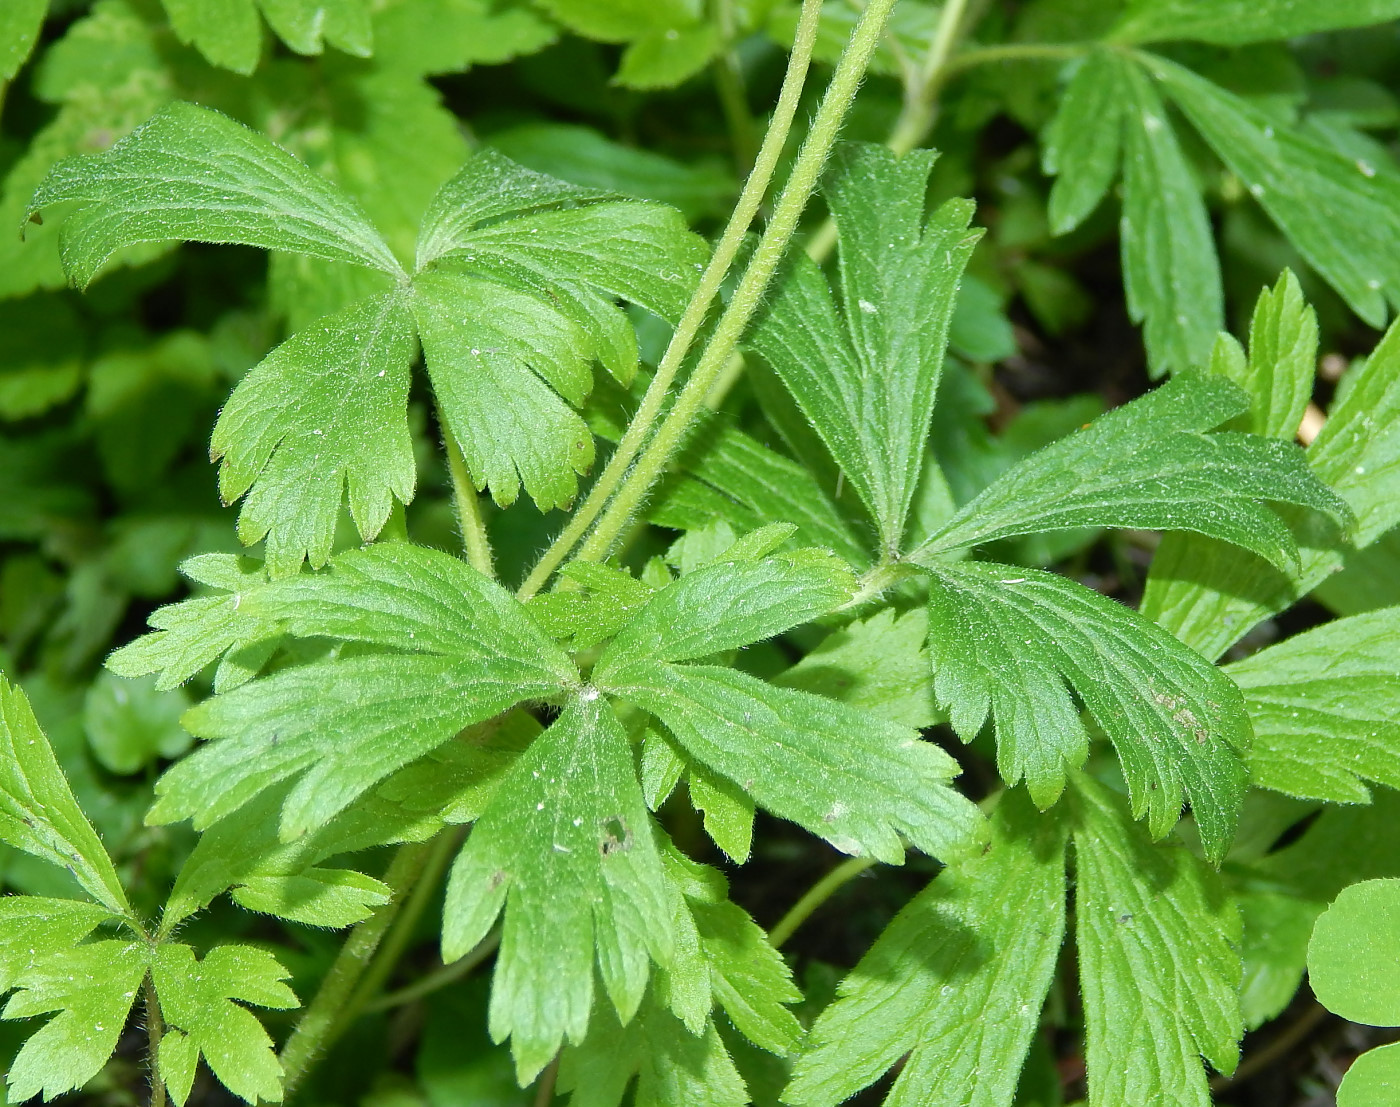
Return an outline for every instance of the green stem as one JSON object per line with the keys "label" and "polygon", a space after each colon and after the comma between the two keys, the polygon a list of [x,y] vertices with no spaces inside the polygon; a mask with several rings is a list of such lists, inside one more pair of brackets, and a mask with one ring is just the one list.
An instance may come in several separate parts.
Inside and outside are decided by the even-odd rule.
{"label": "green stem", "polygon": [[370,963],[379,944],[398,912],[405,892],[419,876],[434,850],[432,842],[406,844],[398,849],[383,879],[391,891],[392,900],[353,928],[338,955],[280,1054],[284,1077],[284,1101],[290,1100],[315,1063],[330,1046],[341,1028],[340,1015]]}
{"label": "green stem", "polygon": [[554,1093],[557,1081],[560,1058],[557,1053],[541,1075],[534,1100],[534,1107],[549,1107],[554,1098]]}
{"label": "green stem", "polygon": [[672,408],[579,552],[580,560],[597,561],[605,557],[614,539],[623,530],[691,426],[757,308],[797,226],[876,47],[894,0],[870,0],[849,40],[772,216],[734,293],[690,377]]}
{"label": "green stem", "polygon": [[167,1100],[165,1084],[160,1072],[158,1060],[159,1046],[164,1034],[164,1021],[152,978],[148,973],[143,982],[142,988],[147,1028],[148,1044],[147,1064],[150,1087],[149,1107],[166,1107]]}
{"label": "green stem", "polygon": [[480,507],[480,497],[472,482],[459,446],[439,407],[438,422],[442,433],[458,523],[468,561],[477,571],[490,578],[495,576],[491,547]]}
{"label": "green stem", "polygon": [[874,859],[866,857],[853,857],[839,864],[809,889],[769,932],[769,941],[774,948],[780,948],[806,920],[841,887],[876,863]]}
{"label": "green stem", "polygon": [[432,840],[430,852],[419,875],[373,959],[339,1017],[339,1023],[332,1033],[337,1037],[347,1027],[353,1023],[382,990],[384,984],[406,950],[426,909],[436,893],[442,878],[465,836],[465,827],[451,832],[440,833]]}
{"label": "green stem", "polygon": [[748,174],[758,154],[758,141],[754,120],[749,109],[745,81],[735,46],[736,31],[731,0],[714,0],[713,17],[724,46],[715,60],[714,73],[717,93],[730,135],[735,166],[740,175]]}
{"label": "green stem", "polygon": [[426,975],[398,990],[381,995],[367,1003],[364,1008],[364,1013],[374,1013],[411,1003],[466,977],[490,956],[499,946],[501,935],[498,929],[493,931],[472,951],[463,957]]}
{"label": "green stem", "polygon": [[669,389],[695,341],[712,304],[739,251],[745,235],[761,205],[785,145],[797,109],[815,41],[822,0],[803,0],[802,16],[777,105],[760,150],[738,202],[636,412],[606,466],[578,509],[523,583],[517,595],[524,600],[537,593],[586,532],[622,482],[660,414]]}

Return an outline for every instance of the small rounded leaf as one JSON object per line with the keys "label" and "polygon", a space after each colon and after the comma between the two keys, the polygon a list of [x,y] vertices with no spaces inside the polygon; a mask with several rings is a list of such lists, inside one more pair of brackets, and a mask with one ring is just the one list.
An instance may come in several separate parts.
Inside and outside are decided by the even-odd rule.
{"label": "small rounded leaf", "polygon": [[1400,1043],[1394,1043],[1371,1050],[1362,1055],[1352,1064],[1337,1092],[1337,1107],[1392,1107],[1400,1102]]}
{"label": "small rounded leaf", "polygon": [[[1350,1021],[1377,1026],[1400,1026],[1400,879],[1381,879],[1361,882],[1344,889],[1315,925],[1308,952],[1309,980],[1318,999],[1328,1009]],[[1367,1100],[1370,1104],[1389,1101]]]}

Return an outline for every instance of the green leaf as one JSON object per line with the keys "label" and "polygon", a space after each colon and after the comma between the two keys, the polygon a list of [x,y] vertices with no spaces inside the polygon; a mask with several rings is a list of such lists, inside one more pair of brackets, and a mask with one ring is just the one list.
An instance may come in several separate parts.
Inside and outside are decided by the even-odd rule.
{"label": "green leaf", "polygon": [[1400,643],[1400,608],[1388,608],[1336,621],[1289,638],[1225,669],[1243,691],[1256,736],[1248,760],[1253,783],[1297,796],[1341,802],[1366,802],[1371,795],[1363,780],[1400,788],[1400,678],[1394,659]]}
{"label": "green leaf", "polygon": [[452,869],[444,912],[443,952],[448,961],[464,955],[484,937],[499,912],[505,908],[504,930],[495,973],[490,1012],[491,1035],[498,1042],[510,1035],[521,1084],[528,1082],[550,1061],[565,1037],[580,1042],[588,1030],[595,962],[610,1000],[624,1022],[635,1014],[647,984],[649,959],[665,965],[673,952],[672,917],[664,896],[662,865],[626,738],[610,707],[585,689],[518,761],[481,817]]}
{"label": "green leaf", "polygon": [[48,0],[12,0],[0,9],[0,82],[8,81],[19,71],[31,53],[48,10]]}
{"label": "green leaf", "polygon": [[1087,1036],[1086,1060],[1091,1102],[1107,1104],[1170,1103],[1191,1107],[1209,1107],[1212,1101],[1200,1057],[1226,1075],[1235,1069],[1243,1027],[1239,1007],[1239,916],[1212,872],[1183,846],[1153,844],[1130,819],[1121,801],[1103,786],[1079,776],[1074,787],[1078,824],[1075,830],[1077,939]]}
{"label": "green leaf", "polygon": [[1400,1045],[1393,1044],[1370,1049],[1357,1058],[1348,1069],[1337,1091],[1337,1107],[1369,1107],[1394,1099],[1400,1088]]}
{"label": "green leaf", "polygon": [[1095,50],[1088,54],[1073,75],[1060,100],[1059,107],[1042,139],[1042,163],[1045,174],[1057,176],[1049,198],[1048,217],[1054,234],[1065,234],[1083,222],[1101,202],[1118,172],[1123,135],[1123,114],[1128,93],[1124,71],[1126,63],[1109,50]]}
{"label": "green leaf", "polygon": [[699,17],[697,6],[687,0],[541,0],[541,6],[563,25],[580,34],[604,42],[627,43],[615,81],[624,86],[641,89],[673,87],[704,68],[721,44],[715,26]]}
{"label": "green leaf", "polygon": [[259,246],[361,265],[398,276],[403,271],[380,236],[346,195],[263,136],[214,111],[183,102],[169,105],[101,155],[65,159],[53,168],[31,200],[30,213],[53,204],[73,200],[82,205],[63,221],[62,245],[65,270],[73,283],[84,288],[114,252],[134,244],[182,239]]}
{"label": "green leaf", "polygon": [[1295,437],[1312,394],[1317,361],[1318,333],[1316,314],[1304,298],[1294,273],[1286,269],[1272,289],[1264,289],[1256,302],[1249,333],[1249,354],[1247,360],[1233,339],[1221,335],[1211,365],[1211,372],[1227,377],[1243,388],[1250,398],[1250,413],[1230,424],[1231,428],[1288,441]]}
{"label": "green leaf", "polygon": [[1251,732],[1239,691],[1225,675],[1168,634],[1112,600],[1056,574],[989,563],[940,564],[931,569],[929,636],[937,698],[948,708],[953,727],[966,742],[975,738],[990,714],[996,721],[998,768],[1009,785],[1024,778],[1036,804],[1046,808],[1061,795],[1067,772],[1084,763],[1089,737],[1068,689],[1073,689],[1117,749],[1136,818],[1147,815],[1151,835],[1161,838],[1176,824],[1184,801],[1189,801],[1208,857],[1219,862],[1231,840],[1248,780],[1241,759]]}
{"label": "green leaf", "polygon": [[920,150],[899,158],[885,147],[852,144],[842,147],[825,192],[841,236],[839,309],[815,263],[797,256],[747,341],[778,372],[876,521],[883,550],[897,552],[919,477],[958,284],[980,232],[967,229],[973,208],[966,200],[948,201],[925,220],[925,192],[936,153]]}
{"label": "green leaf", "polygon": [[1125,289],[1131,319],[1145,325],[1144,336],[1150,367],[1155,375],[1205,365],[1216,332],[1223,328],[1223,302],[1220,271],[1206,208],[1161,99],[1143,72],[1134,65],[1121,68],[1125,112],[1124,191],[1120,236]]}
{"label": "green leaf", "polygon": [[588,471],[594,451],[585,423],[570,409],[581,405],[592,387],[591,363],[597,359],[619,382],[629,382],[637,367],[636,337],[614,300],[625,299],[672,321],[682,313],[705,257],[704,243],[687,230],[677,211],[656,204],[623,201],[530,171],[486,147],[438,191],[420,231],[414,301],[428,369],[444,414],[478,488],[490,487],[498,504],[513,503],[521,484],[542,509],[566,505],[577,494],[576,474]]}
{"label": "green leaf", "polygon": [[593,679],[605,683],[620,668],[642,661],[686,661],[749,645],[821,616],[851,599],[855,592],[855,579],[846,565],[823,550],[806,549],[756,560],[724,560],[696,570],[657,592],[621,629],[594,669]]}
{"label": "green leaf", "polygon": [[689,900],[703,953],[710,965],[710,985],[715,997],[735,1026],[754,1044],[781,1057],[794,1047],[801,1033],[801,1026],[787,1007],[803,999],[784,960],[769,942],[766,934],[743,909],[724,898]]}
{"label": "green leaf", "polygon": [[1191,374],[1178,377],[1143,397],[1099,417],[1087,427],[1031,455],[988,487],[910,556],[921,565],[936,556],[1002,538],[1084,526],[1110,526],[1193,531],[1236,544],[1284,568],[1297,568],[1298,550],[1291,532],[1261,501],[1294,503],[1330,513],[1343,525],[1351,521],[1348,506],[1316,479],[1298,448],[1281,440],[1231,432],[1203,433],[1246,410],[1246,395],[1221,377]]}
{"label": "green leaf", "polygon": [[302,55],[320,55],[327,43],[348,54],[359,57],[369,57],[373,47],[370,8],[366,0],[336,0],[328,4],[320,0],[259,0],[259,5],[270,26],[291,49]]}
{"label": "green leaf", "polygon": [[839,988],[837,1000],[815,1022],[782,1100],[798,1107],[835,1107],[907,1057],[885,1102],[887,1107],[956,1102],[971,1107],[998,1107],[1012,1101],[1020,1066],[1040,1021],[1040,1011],[1053,977],[1065,927],[1065,836],[1061,820],[1040,817],[1023,797],[1011,792],[1002,798],[993,817],[991,847],[983,856],[948,868],[898,914]]}
{"label": "green leaf", "polygon": [[846,853],[870,855],[889,864],[903,859],[902,834],[927,854],[947,860],[975,851],[982,838],[981,820],[974,806],[946,784],[957,772],[956,764],[941,749],[920,739],[917,732],[817,695],[774,687],[733,669],[639,661],[610,667],[605,680],[594,671],[598,687],[648,711],[664,723],[687,753],[711,770],[733,781],[759,805],[802,826]]}
{"label": "green leaf", "polygon": [[116,774],[133,774],[159,758],[174,758],[183,754],[192,742],[179,723],[179,717],[189,705],[189,699],[178,690],[160,692],[152,679],[130,680],[102,672],[90,687],[84,704],[84,723],[94,754],[103,767]]}
{"label": "green leaf", "polygon": [[210,63],[248,76],[257,68],[261,52],[261,27],[253,0],[161,0],[179,41],[195,46]]}
{"label": "green leaf", "polygon": [[[1302,538],[1301,567],[1293,582],[1243,551],[1218,544],[1185,546],[1168,535],[1154,560],[1140,610],[1204,655],[1214,659],[1260,621],[1294,603],[1341,566],[1335,534],[1304,517],[1295,528]],[[1357,521],[1352,534],[1357,548],[1364,548],[1400,521],[1400,327],[1392,326],[1362,367],[1352,371],[1329,412],[1330,417],[1306,453],[1313,471],[1351,507]]]}
{"label": "green leaf", "polygon": [[654,590],[624,570],[593,562],[573,561],[560,570],[558,582],[553,591],[536,595],[527,604],[530,613],[543,628],[574,651],[590,649],[611,637],[629,621],[633,615],[646,605]]}
{"label": "green leaf", "polygon": [[1327,577],[1313,592],[1312,596],[1338,615],[1346,616],[1386,607],[1400,605],[1400,529],[1392,529],[1361,551],[1344,553],[1342,570]]}
{"label": "green leaf", "polygon": [[202,554],[180,563],[180,572],[191,580],[218,590],[221,594],[201,595],[159,608],[148,617],[153,631],[110,654],[105,665],[119,676],[133,678],[157,673],[156,690],[172,690],[192,678],[215,660],[224,657],[215,680],[216,691],[227,691],[251,678],[266,657],[259,657],[256,668],[239,662],[252,660],[250,646],[279,634],[275,627],[250,615],[241,605],[247,596],[268,583],[262,563],[228,554]]}
{"label": "green leaf", "polygon": [[80,900],[58,899],[19,895],[7,895],[0,899],[0,991],[9,991],[36,964],[53,955],[67,952],[113,916],[106,907]]}
{"label": "green leaf", "polygon": [[1373,328],[1385,323],[1387,301],[1400,304],[1400,233],[1394,228],[1400,211],[1400,181],[1364,160],[1352,158],[1261,111],[1243,99],[1181,67],[1154,57],[1148,62],[1154,75],[1226,165],[1235,173],[1296,248]]}
{"label": "green leaf", "polygon": [[924,645],[928,635],[927,610],[919,608],[900,615],[887,607],[864,620],[857,620],[831,633],[797,663],[776,678],[775,684],[823,695],[903,725],[922,730],[942,720],[934,702],[930,661]]}
{"label": "green leaf", "polygon": [[291,337],[244,377],[221,412],[211,443],[211,456],[220,460],[220,491],[226,503],[248,494],[239,517],[239,538],[247,545],[265,538],[268,570],[275,578],[295,573],[305,557],[317,568],[329,557],[345,488],[355,523],[365,540],[375,537],[387,519],[395,499],[405,503],[412,498],[416,473],[406,417],[410,363],[414,354],[413,320],[401,296],[392,293],[356,304]]}
{"label": "green leaf", "polygon": [[137,941],[109,939],[84,944],[57,951],[30,964],[14,983],[17,989],[0,1016],[8,1020],[52,1013],[57,1015],[29,1037],[8,1069],[8,1096],[17,1103],[42,1093],[46,1100],[81,1087],[100,1071],[115,1050],[148,967],[150,949]]}
{"label": "green leaf", "polygon": [[1352,1022],[1376,1026],[1400,1026],[1400,879],[1376,879],[1355,884],[1343,890],[1330,907],[1317,919],[1308,948],[1308,978],[1319,1003]]}
{"label": "green leaf", "polygon": [[225,945],[214,948],[199,961],[189,946],[168,943],[155,949],[150,970],[167,1028],[158,1050],[159,1071],[179,1106],[189,1097],[196,1060],[202,1055],[214,1075],[234,1094],[251,1103],[261,1100],[281,1102],[281,1069],[273,1050],[273,1043],[257,1018],[237,1001],[275,1009],[297,1008],[299,1000],[282,981],[290,975],[269,952],[246,945]]}
{"label": "green leaf", "polygon": [[638,1107],[744,1107],[752,1101],[713,1023],[708,1021],[699,1034],[693,1033],[676,1017],[662,1008],[650,994],[636,1018],[623,1027],[608,1009],[597,1011],[587,1039],[565,1050],[560,1068],[559,1089],[572,1092],[571,1107],[619,1107],[631,1078],[636,1077],[636,1090],[629,1102]]}
{"label": "green leaf", "polygon": [[283,808],[281,833],[285,841],[318,828],[382,778],[442,744],[469,724],[490,718],[523,700],[547,695],[577,683],[577,670],[508,593],[455,557],[396,542],[352,551],[335,558],[329,571],[276,583],[248,600],[258,618],[273,619],[288,632],[303,637],[329,636],[380,647],[287,668],[198,705],[185,715],[185,724],[196,736],[215,739],[175,765],[157,783],[158,800],[149,818],[162,823],[193,817],[200,829],[233,811],[276,782],[300,774]]}
{"label": "green leaf", "polygon": [[1214,0],[1204,4],[1194,0],[1133,0],[1109,35],[1112,41],[1126,43],[1191,40],[1228,46],[1289,39],[1322,31],[1378,24],[1400,17],[1400,3],[1395,0],[1276,0]]}
{"label": "green leaf", "polygon": [[8,683],[0,674],[0,841],[70,871],[86,892],[115,915],[129,915],[131,911],[115,869],[100,839],[80,808],[22,690]]}
{"label": "green leaf", "polygon": [[377,64],[418,74],[443,74],[463,71],[474,65],[494,65],[541,50],[557,38],[557,29],[548,19],[528,6],[518,4],[502,5],[493,0],[392,0],[376,5],[374,25],[374,55]]}

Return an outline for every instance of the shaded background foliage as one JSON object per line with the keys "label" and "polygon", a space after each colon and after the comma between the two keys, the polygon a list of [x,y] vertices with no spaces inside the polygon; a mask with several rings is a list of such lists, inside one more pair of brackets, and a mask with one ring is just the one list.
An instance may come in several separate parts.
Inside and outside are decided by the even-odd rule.
{"label": "shaded background foliage", "polygon": [[[148,0],[53,0],[32,52],[0,46],[0,72],[9,73],[0,123],[0,226],[18,227],[37,183],[58,157],[101,151],[171,98],[209,104],[263,131],[353,193],[400,252],[408,252],[427,201],[470,151],[485,144],[542,173],[676,205],[699,232],[712,236],[728,212],[781,76],[796,12],[788,1],[655,5],[656,16],[608,17],[609,5],[555,0],[380,0],[363,8],[363,26],[326,28],[327,46],[293,27],[231,35],[191,20],[192,6]],[[0,666],[23,683],[77,793],[143,910],[155,909],[194,838],[184,826],[143,826],[156,774],[191,743],[177,719],[196,696],[100,672],[105,653],[137,636],[153,608],[184,593],[175,565],[193,553],[237,549],[232,509],[220,509],[207,432],[233,385],[283,336],[356,296],[361,277],[339,266],[241,248],[148,246],[129,251],[83,295],[65,289],[50,222],[0,239]],[[966,501],[1019,458],[1146,390],[1155,374],[1122,288],[1117,189],[1068,233],[1053,234],[1041,140],[1065,94],[1064,58],[1023,55],[951,72],[927,144],[940,150],[929,201],[972,195],[985,228],[959,301],[932,443],[958,503]],[[1392,24],[1241,45],[1169,44],[1158,51],[1385,179],[1400,182],[1400,30]],[[319,1101],[382,1107],[530,1102],[514,1084],[508,1053],[485,1038],[485,980],[475,978],[361,1019],[316,1077]],[[1243,334],[1259,288],[1292,267],[1319,316],[1322,340],[1316,400],[1325,409],[1350,360],[1374,347],[1385,308],[1359,316],[1275,225],[1254,194],[1171,108],[1189,176],[1201,189],[1220,260],[1225,322]],[[798,1013],[806,1022],[832,998],[836,983],[937,866],[921,857],[850,882],[786,947],[807,997]],[[1376,1036],[1317,1014],[1304,989],[1275,1024],[1245,1043],[1269,1062],[1222,1090],[1222,1103],[1323,1103],[1346,1059]],[[1383,806],[1313,815],[1313,805],[1272,796],[1257,799],[1233,858],[1289,869],[1289,850],[1306,850],[1291,879],[1325,903],[1344,879],[1315,861],[1326,835],[1384,822]],[[996,555],[1029,566],[1052,566],[1112,596],[1136,603],[1156,539],[1148,533],[1085,531],[1004,541]],[[790,825],[760,815],[753,862],[729,872],[734,899],[770,926],[840,855]],[[1392,532],[1300,606],[1258,628],[1237,653],[1342,615],[1400,602],[1400,540]],[[903,116],[909,63],[927,49],[938,6],[905,0],[849,120],[844,137],[884,142]],[[980,4],[975,42],[1026,46],[1092,40],[1120,18],[1119,5],[1096,0]],[[1017,1102],[1051,1107],[1083,1095],[1077,1000],[1055,990]],[[415,541],[451,550],[458,545],[435,415],[420,380],[409,407],[420,486],[405,523]],[[187,926],[196,939],[275,938],[304,997],[335,954],[337,935],[286,926],[222,902]],[[490,520],[501,566],[525,565],[559,523],[525,505]],[[764,442],[779,443],[756,398],[772,385],[756,370],[723,398],[725,415]],[[120,1104],[140,1094],[135,1030],[125,1048],[81,1100]],[[6,849],[0,867],[6,888],[40,895],[63,891],[48,868]],[[786,1073],[735,1035],[731,1044],[759,1102],[771,1102]],[[686,804],[673,802],[663,813],[677,841],[702,860],[722,862]],[[777,674],[811,644],[799,635],[749,650],[746,669]],[[397,982],[435,970],[434,911],[428,911]],[[606,439],[629,399],[601,383],[584,415]],[[834,61],[856,5],[833,0],[818,58]],[[976,797],[997,783],[984,748],[963,753],[965,787]],[[1380,836],[1353,862],[1357,877],[1393,868],[1394,836]],[[666,336],[657,320],[637,315],[645,362],[655,364]],[[668,548],[676,534],[655,527],[634,545],[632,565]],[[1286,903],[1256,905],[1276,926],[1298,925]],[[805,226],[819,235],[825,212],[815,203]],[[5,1023],[0,1040],[16,1049],[22,1029]],[[223,1101],[211,1081],[195,1101]],[[340,545],[357,541],[342,519]]]}

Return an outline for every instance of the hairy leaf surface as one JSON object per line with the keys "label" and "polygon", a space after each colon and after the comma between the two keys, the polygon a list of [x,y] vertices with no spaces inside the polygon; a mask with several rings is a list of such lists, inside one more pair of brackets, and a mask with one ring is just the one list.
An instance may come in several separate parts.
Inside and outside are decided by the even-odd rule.
{"label": "hairy leaf surface", "polygon": [[1101,785],[1079,776],[1074,786],[1078,823],[1075,832],[1077,936],[1087,1035],[1086,1060],[1091,1102],[1108,1104],[1153,1103],[1205,1107],[1213,1103],[1200,1057],[1226,1075],[1235,1068],[1243,1028],[1238,995],[1241,976],[1239,916],[1213,872],[1182,846],[1152,843],[1130,819],[1121,801]]}
{"label": "hairy leaf surface", "polygon": [[976,737],[990,714],[996,722],[998,769],[1009,784],[1024,778],[1034,800],[1044,808],[1059,798],[1068,771],[1079,767],[1088,753],[1088,736],[1069,688],[1080,698],[1117,749],[1137,817],[1146,816],[1153,837],[1168,833],[1189,800],[1207,855],[1218,862],[1230,843],[1248,779],[1241,758],[1251,734],[1239,691],[1226,676],[1174,638],[1116,602],[1058,575],[988,563],[941,564],[931,569],[929,640],[937,698],[948,708],[953,727],[966,742]]}
{"label": "hairy leaf surface", "polygon": [[259,246],[356,264],[398,275],[403,270],[383,240],[359,209],[340,190],[264,137],[216,111],[185,103],[169,105],[102,155],[66,159],[54,167],[31,200],[31,212],[67,200],[83,205],[64,220],[62,243],[65,269],[73,283],[86,287],[109,256],[129,245],[180,239]]}
{"label": "hairy leaf surface", "polygon": [[951,200],[925,219],[926,185],[936,154],[920,150],[899,158],[883,147],[855,144],[843,147],[825,192],[841,236],[839,307],[815,263],[797,256],[747,341],[782,378],[878,524],[881,547],[892,552],[898,548],[919,477],[958,284],[979,233],[967,229],[972,207],[964,200]]}
{"label": "hairy leaf surface", "polygon": [[663,889],[661,861],[625,735],[608,705],[594,693],[592,699],[579,695],[512,768],[453,866],[444,911],[443,951],[448,961],[464,955],[483,938],[504,907],[505,921],[490,1005],[491,1034],[498,1042],[510,1036],[521,1083],[533,1078],[551,1059],[566,1036],[575,1043],[584,1040],[592,1007],[595,966],[621,1019],[631,1020],[643,998],[651,960],[667,964],[673,951],[672,919]]}
{"label": "hairy leaf surface", "polygon": [[1265,0],[1212,0],[1204,5],[1193,0],[1134,0],[1110,35],[1114,41],[1129,43],[1192,40],[1228,46],[1287,39],[1322,31],[1379,24],[1400,16],[1400,3],[1395,0]]}
{"label": "hairy leaf surface", "polygon": [[1395,663],[1400,644],[1400,608],[1388,608],[1329,623],[1276,644],[1226,668],[1226,672],[1242,688],[1256,735],[1248,760],[1253,783],[1298,796],[1340,802],[1366,802],[1370,795],[1365,780],[1400,788],[1400,674]]}
{"label": "hairy leaf surface", "polygon": [[981,821],[974,806],[946,783],[957,773],[956,763],[937,747],[920,739],[917,732],[809,693],[774,687],[738,671],[707,666],[640,661],[611,668],[599,687],[641,707],[662,721],[691,756],[735,783],[763,807],[808,829],[844,852],[871,855],[890,864],[903,859],[902,833],[922,851],[946,861],[975,850],[982,837]]}
{"label": "hairy leaf surface", "polygon": [[1236,544],[1288,570],[1298,567],[1298,548],[1288,528],[1261,501],[1289,502],[1332,513],[1341,523],[1350,522],[1349,507],[1312,475],[1299,448],[1279,440],[1233,432],[1203,433],[1246,410],[1246,395],[1222,377],[1189,375],[1176,378],[1141,398],[1099,417],[1089,426],[1031,455],[972,500],[913,556],[914,560],[1007,537],[1082,526],[1111,526],[1193,531]]}

